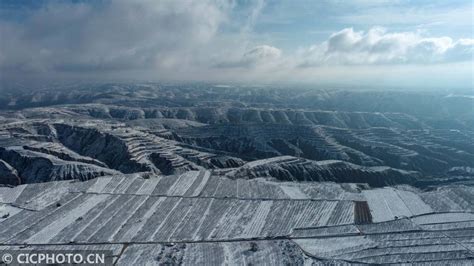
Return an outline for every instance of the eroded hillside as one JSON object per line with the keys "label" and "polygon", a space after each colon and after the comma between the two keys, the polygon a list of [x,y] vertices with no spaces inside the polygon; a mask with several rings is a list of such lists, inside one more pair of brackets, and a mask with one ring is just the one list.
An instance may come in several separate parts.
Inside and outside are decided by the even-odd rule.
{"label": "eroded hillside", "polygon": [[473,99],[438,93],[351,91],[237,87],[225,88],[208,85],[180,86],[149,84],[110,84],[23,91],[5,91],[0,98],[0,249],[21,250],[69,250],[92,249],[112,251],[113,261],[119,265],[158,263],[173,265],[261,265],[377,264],[416,262],[422,264],[471,264],[473,259],[474,205],[474,126]]}

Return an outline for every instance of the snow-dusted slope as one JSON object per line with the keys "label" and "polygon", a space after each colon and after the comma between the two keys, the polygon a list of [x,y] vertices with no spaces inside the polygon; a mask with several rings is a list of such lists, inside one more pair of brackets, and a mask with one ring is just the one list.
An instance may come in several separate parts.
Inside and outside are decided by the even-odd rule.
{"label": "snow-dusted slope", "polygon": [[470,245],[474,223],[473,209],[474,189],[463,186],[444,187],[432,192],[422,192],[410,187],[367,189],[354,184],[273,182],[258,178],[254,180],[234,180],[214,175],[208,171],[191,171],[179,175],[165,176],[118,175],[98,178],[84,182],[57,182],[23,185],[12,188],[0,188],[0,209],[4,215],[0,219],[0,244],[12,247],[32,249],[64,247],[80,249],[84,245],[113,250],[120,249],[113,259],[121,265],[136,264],[140,262],[181,263],[185,265],[206,264],[230,264],[261,263],[302,265],[306,262],[329,262],[378,263],[424,262],[463,263],[473,258]]}
{"label": "snow-dusted slope", "polygon": [[420,174],[417,172],[412,172],[381,166],[367,167],[337,160],[313,161],[305,159],[287,156],[269,158],[250,162],[228,173],[227,176],[237,178],[273,177],[279,180],[286,181],[325,181],[362,183],[366,183],[374,187],[405,183],[415,183]]}

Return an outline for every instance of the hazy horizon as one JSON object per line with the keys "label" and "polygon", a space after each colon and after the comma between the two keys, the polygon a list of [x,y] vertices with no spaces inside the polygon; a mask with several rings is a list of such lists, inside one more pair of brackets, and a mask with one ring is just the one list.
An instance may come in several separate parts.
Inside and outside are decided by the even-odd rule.
{"label": "hazy horizon", "polygon": [[2,85],[18,82],[33,84],[44,82],[84,82],[137,81],[235,83],[246,84],[275,84],[353,87],[428,89],[473,89],[473,1],[350,1],[237,1],[211,0],[195,1],[108,1],[13,1],[5,0],[0,6],[0,80]]}

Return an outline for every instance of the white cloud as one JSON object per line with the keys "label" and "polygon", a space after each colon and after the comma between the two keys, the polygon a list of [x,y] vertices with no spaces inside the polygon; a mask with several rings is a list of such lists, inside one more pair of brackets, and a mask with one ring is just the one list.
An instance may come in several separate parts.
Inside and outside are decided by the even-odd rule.
{"label": "white cloud", "polygon": [[0,22],[0,35],[2,39],[0,66],[3,70],[30,71],[69,71],[73,72],[107,70],[154,68],[175,68],[180,65],[188,63],[195,59],[196,50],[206,46],[215,36],[220,26],[226,19],[226,11],[231,6],[217,0],[191,0],[183,2],[167,0],[160,1],[146,0],[117,0],[95,5],[91,3],[61,4],[54,2],[36,11],[20,24]]}
{"label": "white cloud", "polygon": [[[255,33],[253,28],[258,25],[259,17],[267,5],[262,1],[252,2],[243,14],[235,10],[236,2],[224,0],[159,0],[117,0],[98,2],[69,3],[53,1],[44,7],[32,10],[23,20],[0,20],[0,80],[16,76],[20,78],[36,75],[46,79],[61,76],[74,76],[79,79],[126,78],[132,79],[210,80],[261,82],[333,80],[340,81],[346,77],[350,81],[354,72],[369,79],[377,72],[377,77],[382,77],[382,73],[393,73],[395,68],[405,67],[414,73],[427,65],[441,65],[447,63],[472,62],[474,39],[454,39],[447,36],[433,37],[422,31],[390,32],[382,27],[375,27],[365,32],[347,28],[333,34],[314,45],[296,50],[288,46],[283,50],[278,47],[278,40],[261,33]],[[234,19],[232,12],[237,12],[241,17]],[[441,68],[436,68],[437,73],[441,73]],[[465,63],[462,68],[469,71]],[[464,73],[462,77],[472,78]]]}
{"label": "white cloud", "polygon": [[455,41],[449,37],[423,37],[419,31],[409,32],[389,33],[386,29],[379,27],[375,27],[366,32],[360,31],[355,31],[351,28],[344,29],[331,35],[328,40],[316,45],[310,47],[302,53],[303,58],[302,66],[339,65],[359,65],[382,64],[415,64],[438,63],[458,61],[468,61],[472,60],[473,45],[473,39],[462,39]]}

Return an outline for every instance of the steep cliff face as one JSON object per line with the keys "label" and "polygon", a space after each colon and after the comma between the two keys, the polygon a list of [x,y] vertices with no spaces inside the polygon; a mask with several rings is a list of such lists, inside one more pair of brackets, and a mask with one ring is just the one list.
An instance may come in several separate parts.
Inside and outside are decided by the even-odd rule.
{"label": "steep cliff face", "polygon": [[[119,172],[107,168],[85,163],[73,161],[66,161],[54,156],[24,149],[21,147],[11,147],[7,148],[0,148],[0,158],[7,163],[6,168],[11,166],[9,179],[5,179],[5,184],[12,184],[12,177],[17,179],[16,185],[26,183],[32,183],[72,179],[87,180],[95,178],[99,176],[118,174]],[[10,183],[6,181],[10,179]]]}
{"label": "steep cliff face", "polygon": [[9,164],[3,160],[0,160],[0,184],[11,185],[15,186],[16,185],[21,185],[22,181],[18,174],[17,170],[14,168]]}
{"label": "steep cliff face", "polygon": [[227,176],[234,178],[246,178],[273,177],[282,181],[315,181],[322,182],[327,181],[353,183],[367,183],[373,187],[380,187],[398,184],[406,184],[415,183],[421,175],[417,172],[410,172],[398,169],[387,167],[366,167],[345,162],[333,160],[329,161],[314,161],[288,156],[270,158],[251,162],[227,174]]}
{"label": "steep cliff face", "polygon": [[58,140],[66,147],[82,155],[94,158],[105,163],[109,167],[125,173],[129,173],[141,171],[147,171],[151,169],[132,160],[131,156],[125,143],[115,136],[101,132],[97,129],[80,127],[64,124],[54,124],[58,135]]}
{"label": "steep cliff face", "polygon": [[[36,120],[9,123],[5,124],[0,137],[1,148],[0,158],[9,164],[3,170],[5,177],[2,176],[2,184],[12,184],[42,182],[55,180],[74,179],[84,180],[110,174],[147,172],[164,174],[168,175],[182,173],[190,170],[237,167],[244,164],[243,160],[226,155],[222,155],[181,147],[178,142],[164,138],[120,124],[85,120],[65,123],[61,120],[43,120],[40,125]],[[11,181],[14,176],[10,172],[10,168],[17,172],[21,182]],[[39,130],[44,127],[50,130]]]}

